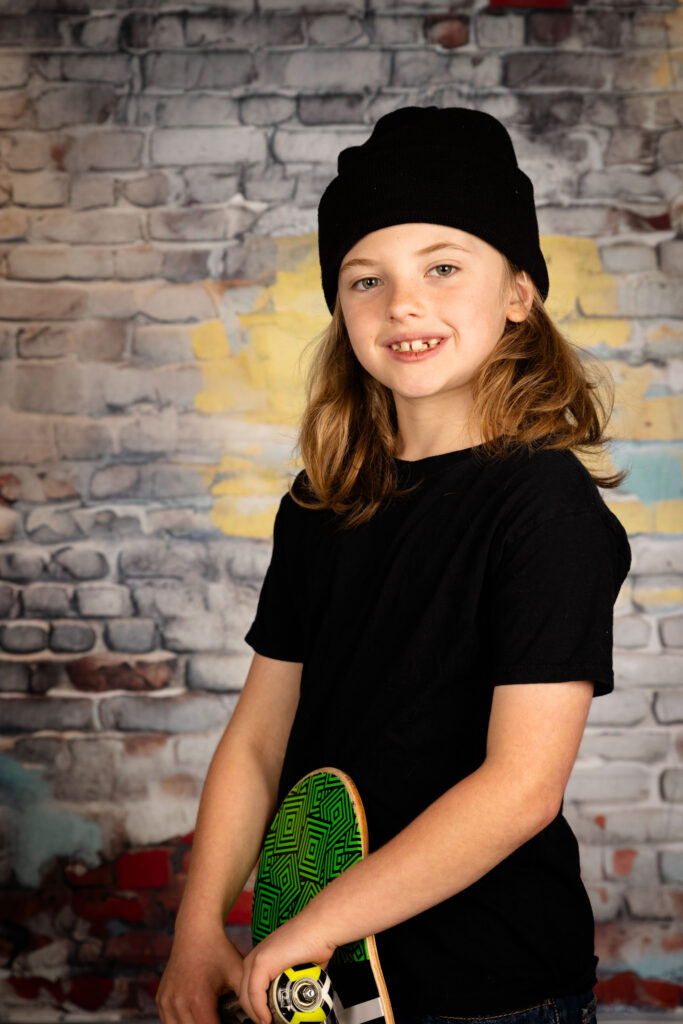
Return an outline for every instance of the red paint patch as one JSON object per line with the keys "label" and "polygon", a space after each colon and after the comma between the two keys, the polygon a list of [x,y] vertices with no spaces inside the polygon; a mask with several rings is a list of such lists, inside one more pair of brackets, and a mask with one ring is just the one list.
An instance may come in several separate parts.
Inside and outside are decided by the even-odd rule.
{"label": "red paint patch", "polygon": [[642,979],[634,972],[624,972],[599,980],[594,990],[599,1003],[606,1005],[620,1003],[639,1008],[675,1009],[680,1005],[683,998],[683,987],[657,979]]}
{"label": "red paint patch", "polygon": [[634,862],[638,855],[638,851],[631,849],[620,849],[614,851],[613,858],[613,866],[615,873],[621,876],[626,876],[630,875]]}
{"label": "red paint patch", "polygon": [[21,484],[18,478],[12,473],[0,474],[0,494],[5,502],[11,503],[17,500],[21,497]]}
{"label": "red paint patch", "polygon": [[253,897],[253,891],[243,890],[240,894],[230,913],[227,918],[227,923],[232,924],[240,924],[249,925],[252,917]]}
{"label": "red paint patch", "polygon": [[675,984],[655,979],[644,979],[642,984],[645,993],[654,1000],[650,1005],[660,1008],[673,1009],[678,1008],[683,1001],[683,987]]}
{"label": "red paint patch", "polygon": [[43,903],[34,892],[21,891],[9,892],[2,893],[2,917],[7,922],[23,922],[45,909]]}
{"label": "red paint patch", "polygon": [[443,19],[433,23],[427,28],[426,37],[428,43],[439,45],[444,48],[452,49],[468,44],[468,24],[460,19]]}
{"label": "red paint patch", "polygon": [[54,1001],[58,1003],[63,1002],[64,996],[63,990],[60,982],[52,982],[42,977],[29,977],[25,978],[11,977],[6,980],[8,980],[17,995],[24,999],[31,1000],[35,1000],[39,998],[43,990],[48,992]]}
{"label": "red paint patch", "polygon": [[124,889],[155,888],[165,887],[169,882],[169,858],[167,850],[144,850],[123,854],[116,863],[116,879],[118,887]]}
{"label": "red paint patch", "polygon": [[73,908],[78,916],[89,921],[96,921],[117,919],[133,923],[139,923],[145,920],[144,909],[140,900],[111,897],[105,897],[98,900],[90,898],[87,894],[76,893],[73,902]]}
{"label": "red paint patch", "polygon": [[95,1011],[103,1007],[113,990],[115,981],[111,978],[106,978],[90,976],[72,978],[69,989],[69,999],[84,1010]]}
{"label": "red paint patch", "polygon": [[86,869],[82,864],[70,864],[65,867],[64,873],[67,883],[74,888],[79,887],[110,887],[113,883],[113,874],[110,865],[102,865],[93,869]]}
{"label": "red paint patch", "polygon": [[595,816],[593,820],[596,825],[601,828],[604,829],[606,825],[606,819],[605,815],[600,814]]}
{"label": "red paint patch", "polygon": [[63,143],[54,143],[50,149],[50,155],[53,162],[56,167],[61,170],[64,170],[64,162],[67,146]]}

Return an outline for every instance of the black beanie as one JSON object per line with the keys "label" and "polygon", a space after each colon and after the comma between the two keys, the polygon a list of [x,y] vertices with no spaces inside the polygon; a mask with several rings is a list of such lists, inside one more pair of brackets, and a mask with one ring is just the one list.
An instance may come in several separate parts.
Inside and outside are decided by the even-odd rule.
{"label": "black beanie", "polygon": [[436,223],[458,228],[485,240],[521,269],[528,271],[544,301],[549,289],[547,269],[541,250],[531,181],[518,166],[512,142],[506,128],[490,114],[465,108],[403,107],[379,118],[369,138],[362,144],[341,150],[337,165],[338,174],[325,189],[318,207],[318,242],[323,291],[330,313],[334,310],[340,266],[347,252],[366,234],[396,224],[412,222]]}

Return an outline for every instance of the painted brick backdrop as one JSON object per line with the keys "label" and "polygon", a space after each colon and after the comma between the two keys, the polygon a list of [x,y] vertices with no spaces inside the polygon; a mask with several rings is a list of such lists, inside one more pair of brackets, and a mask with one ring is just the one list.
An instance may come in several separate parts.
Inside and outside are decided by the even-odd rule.
{"label": "painted brick backdrop", "polygon": [[[609,465],[631,468],[625,484],[604,497],[629,531],[635,559],[618,601],[615,628],[616,694],[596,701],[565,805],[581,843],[583,870],[597,916],[603,1005],[676,1008],[683,997],[683,505],[680,431],[683,324],[683,8],[671,0],[404,2],[400,0],[209,0],[202,4],[116,0],[0,0],[0,684],[2,811],[0,997],[3,1021],[150,1017],[187,865],[198,796],[208,762],[246,673],[251,652],[243,642],[269,557],[273,514],[290,473],[306,343],[327,324],[316,262],[316,204],[342,146],[362,141],[379,115],[407,103],[476,106],[502,118],[536,187],[543,244],[551,274],[550,310],[576,344],[606,361],[618,386]],[[244,949],[250,908],[247,891],[231,916],[230,933]]]}

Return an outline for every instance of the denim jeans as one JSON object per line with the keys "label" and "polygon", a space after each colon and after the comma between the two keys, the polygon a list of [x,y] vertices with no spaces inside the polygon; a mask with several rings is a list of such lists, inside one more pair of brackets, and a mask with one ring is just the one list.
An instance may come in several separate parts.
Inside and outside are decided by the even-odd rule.
{"label": "denim jeans", "polygon": [[583,993],[561,997],[549,998],[537,1005],[490,1017],[450,1017],[425,1015],[405,1017],[397,1017],[395,1024],[471,1024],[475,1022],[479,1024],[596,1024],[596,999],[592,990]]}

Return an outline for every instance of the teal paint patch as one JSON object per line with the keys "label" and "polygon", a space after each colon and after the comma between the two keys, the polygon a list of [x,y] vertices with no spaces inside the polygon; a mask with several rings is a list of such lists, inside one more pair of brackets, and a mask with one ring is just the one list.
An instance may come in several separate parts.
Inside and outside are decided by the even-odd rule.
{"label": "teal paint patch", "polygon": [[53,800],[48,785],[39,772],[27,769],[10,757],[0,755],[0,795],[9,812],[9,833],[7,839],[11,863],[18,881],[26,887],[39,888],[44,868],[53,857],[63,856],[94,866],[99,863],[102,846],[102,833],[99,825],[77,814],[62,810]]}
{"label": "teal paint patch", "polygon": [[623,957],[617,960],[607,961],[600,960],[600,976],[607,976],[627,970],[633,971],[642,978],[654,978],[658,980],[679,984],[683,983],[683,964],[681,960],[680,949],[669,953],[662,952],[640,957],[630,958]]}
{"label": "teal paint patch", "polygon": [[661,383],[650,384],[643,398],[647,399],[670,396],[674,393],[671,388]]}
{"label": "teal paint patch", "polygon": [[683,498],[683,473],[682,468],[683,446],[677,444],[664,446],[645,443],[631,444],[620,442],[612,442],[609,447],[614,462],[619,470],[628,470],[629,474],[619,489],[620,492],[628,492],[634,494],[644,503],[652,503],[663,500]]}

